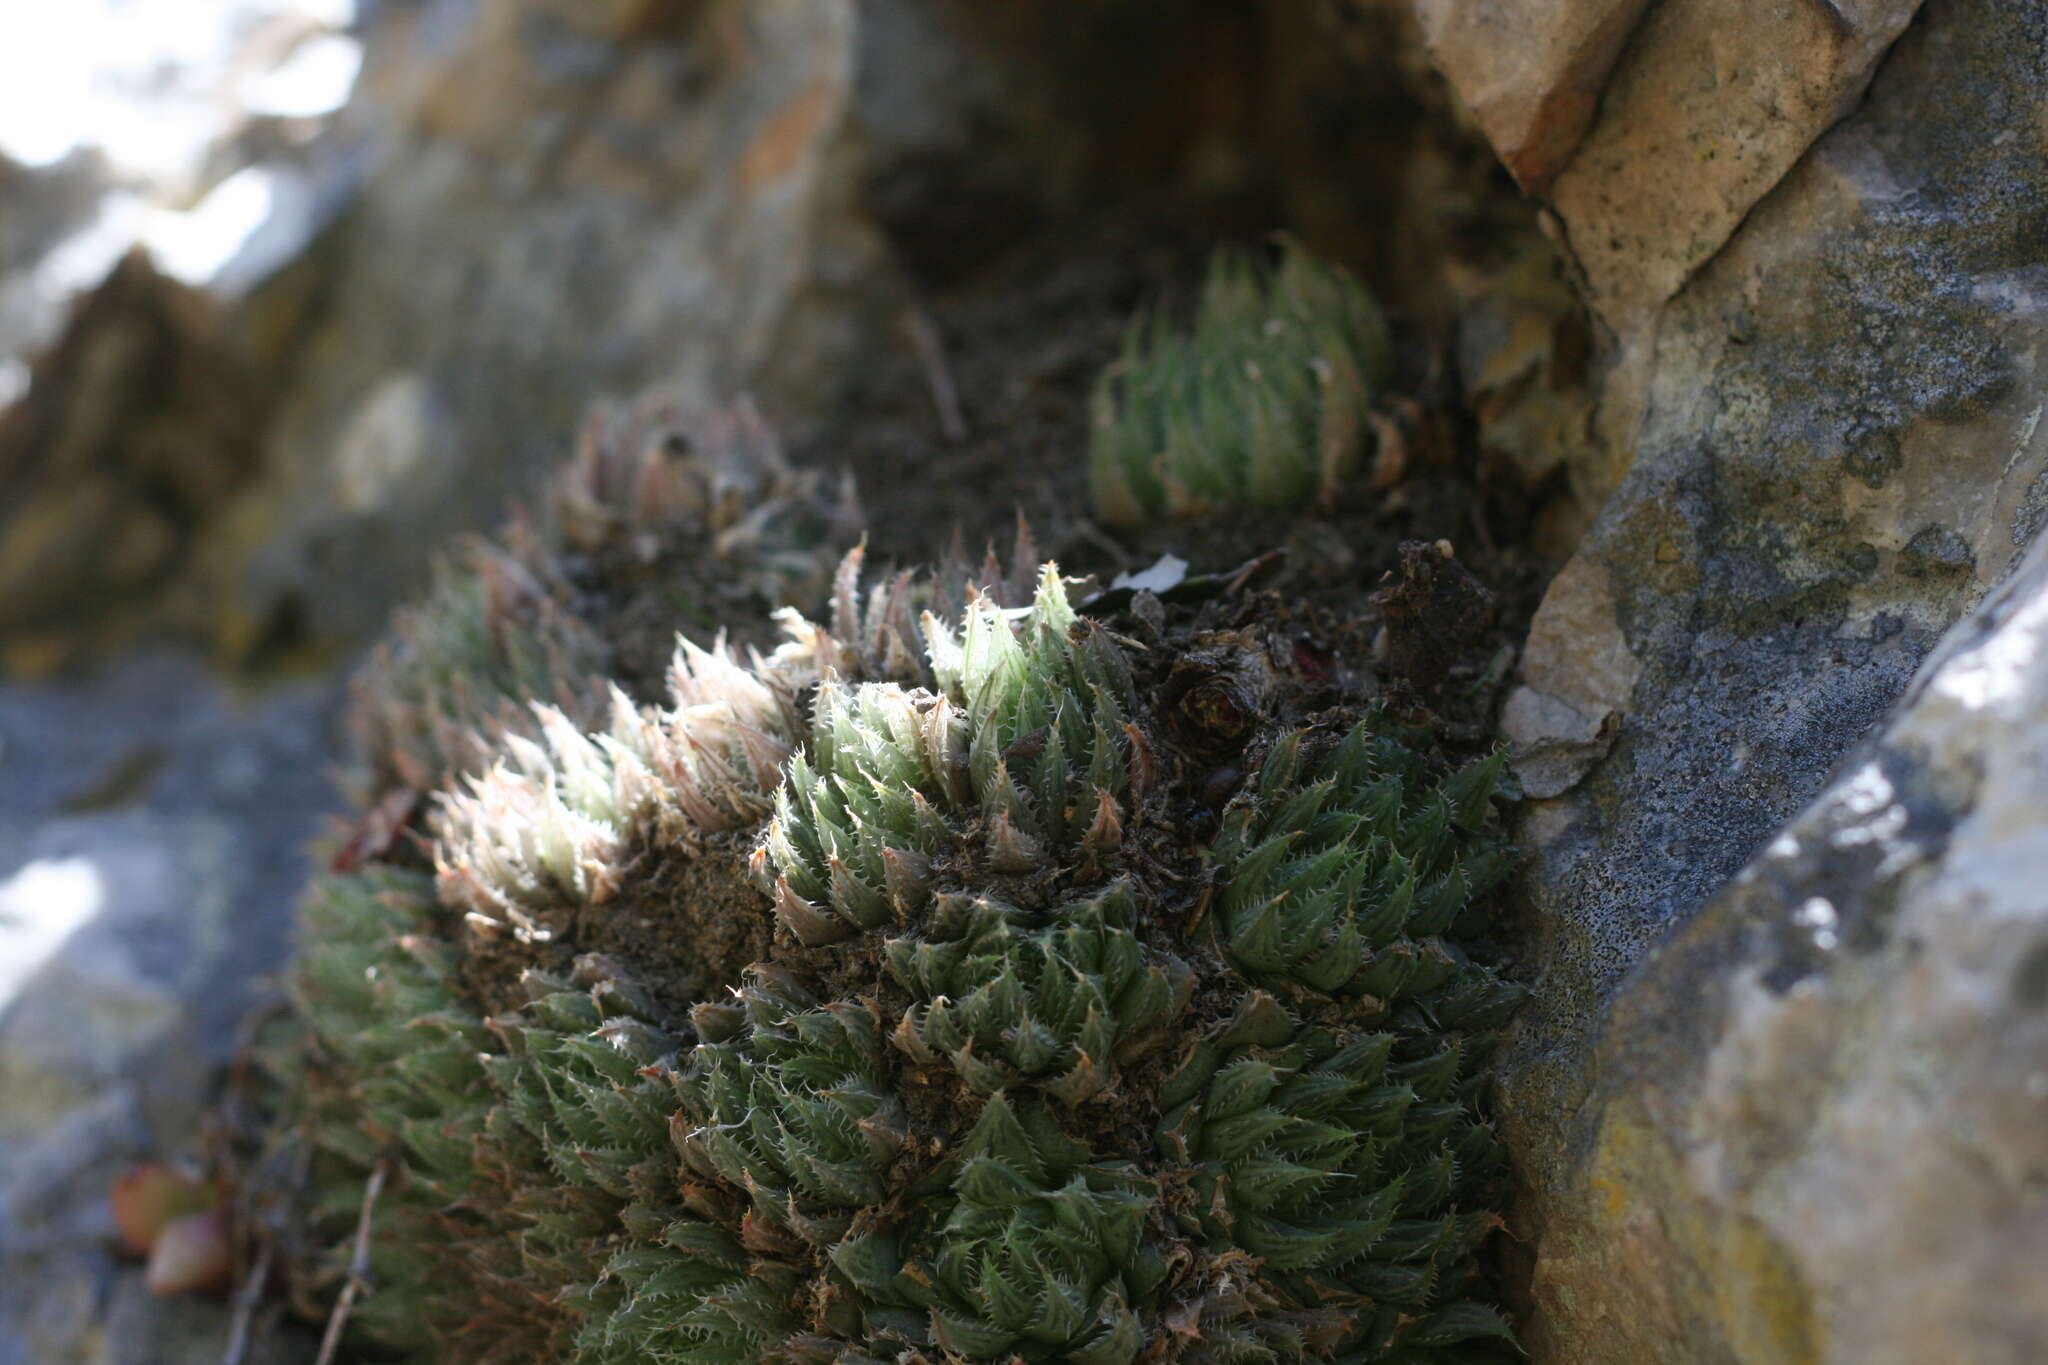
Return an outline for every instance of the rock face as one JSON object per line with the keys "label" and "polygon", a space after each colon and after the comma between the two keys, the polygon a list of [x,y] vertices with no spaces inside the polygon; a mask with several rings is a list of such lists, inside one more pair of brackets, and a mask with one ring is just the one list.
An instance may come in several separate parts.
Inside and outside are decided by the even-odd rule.
{"label": "rock face", "polygon": [[[1901,694],[1946,627],[2004,579],[2038,528],[2048,457],[2042,241],[2048,226],[2048,137],[2035,114],[2048,74],[2048,15],[1984,0],[1932,0],[1887,58],[1862,107],[1821,139],[1655,318],[1642,431],[1629,471],[1538,616],[1508,716],[1536,802],[1525,818],[1537,980],[1505,1087],[1507,1125],[1524,1163],[1523,1234],[1532,1266],[1529,1335],[1538,1358],[1559,1362],[2038,1360],[2048,1329],[2022,1305],[2044,1301],[2039,1272],[2038,1137],[2025,1137],[2033,1007],[2009,979],[2029,951],[2024,892],[1998,868],[2023,865],[2032,804],[2017,766],[2044,714],[2020,661],[2032,567],[1957,641],[1986,648],[1922,683],[1875,747],[1837,768]],[[1969,671],[2004,679],[1972,710],[1951,697]]]}
{"label": "rock face", "polygon": [[433,0],[424,5],[380,7],[366,34],[365,74],[335,136],[359,169],[350,205],[323,243],[252,302],[243,321],[253,350],[272,333],[297,356],[267,443],[272,473],[215,552],[247,638],[288,619],[314,636],[366,637],[394,596],[419,582],[427,553],[451,528],[483,526],[559,452],[586,403],[664,382],[685,402],[718,398],[744,387],[803,389],[849,345],[850,298],[886,285],[873,236],[852,208],[846,121],[854,72],[855,24],[846,0],[585,5],[547,0],[488,6]]}
{"label": "rock face", "polygon": [[190,657],[141,655],[96,680],[0,690],[0,958],[10,969],[0,981],[0,1229],[0,1365],[111,1365],[220,1360],[227,1315],[208,1303],[156,1300],[143,1291],[141,1267],[116,1261],[108,1189],[125,1167],[146,1156],[189,1156],[218,1071],[234,1053],[244,1014],[264,996],[259,974],[279,967],[288,948],[289,910],[307,870],[301,850],[332,798],[323,772],[332,690],[301,685],[238,708]]}
{"label": "rock face", "polygon": [[1816,138],[1853,106],[1883,54],[1921,6],[1916,0],[1699,0],[1686,4],[1648,5],[1600,95],[1600,114],[1545,191],[1585,279],[1588,301],[1619,333],[1631,333],[1726,241],[1748,212],[1790,169]]}
{"label": "rock face", "polygon": [[180,593],[196,543],[230,498],[257,474],[261,406],[240,366],[222,343],[217,315],[206,296],[158,273],[136,252],[80,303],[60,339],[35,365],[36,383],[22,399],[0,410],[0,484],[16,492],[0,515],[0,669],[37,670],[91,644],[104,644],[193,609]]}
{"label": "rock face", "polygon": [[1570,161],[1595,118],[1599,98],[1623,46],[1643,14],[1648,0],[1553,0],[1544,4],[1506,3],[1501,0],[1416,0],[1416,12],[1432,55],[1517,180],[1528,192],[1541,194]]}
{"label": "rock face", "polygon": [[1569,1205],[1552,1204],[1538,1249],[1532,1338],[1540,1358],[1576,1361],[2036,1362],[2048,1335],[2048,917],[2038,893],[2048,837],[2048,552],[2039,544],[2013,579],[1950,634],[1891,721],[1722,893],[1657,950],[1617,1000],[1593,1063],[1592,1105],[1570,1146],[1575,1184]]}
{"label": "rock face", "polygon": [[1617,483],[1639,441],[1662,307],[1724,244],[1821,134],[1854,107],[1882,57],[1920,8],[1921,0],[1699,0],[1695,3],[1646,5],[1637,0],[1503,4],[1490,0],[1416,0],[1433,58],[1522,185],[1549,205],[1553,230],[1580,274],[1587,304],[1611,333],[1613,365],[1597,443],[1576,462],[1574,485],[1587,510],[1598,508]]}

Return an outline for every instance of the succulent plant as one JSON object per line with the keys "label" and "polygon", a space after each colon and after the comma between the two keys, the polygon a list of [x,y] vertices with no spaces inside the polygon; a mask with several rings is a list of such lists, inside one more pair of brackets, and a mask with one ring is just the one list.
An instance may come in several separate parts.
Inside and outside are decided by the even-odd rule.
{"label": "succulent plant", "polygon": [[[837,576],[827,625],[785,611],[774,651],[679,644],[665,704],[607,689],[609,716],[584,720],[543,702],[529,726],[483,734],[489,766],[442,789],[429,819],[433,867],[399,843],[322,883],[308,901],[294,1035],[280,1041],[289,1122],[316,1144],[309,1293],[340,1278],[366,1170],[393,1174],[372,1223],[372,1280],[351,1325],[368,1342],[445,1359],[618,1362],[1460,1360],[1492,1359],[1508,1336],[1473,1267],[1494,1208],[1499,1159],[1483,1110],[1488,1041],[1517,994],[1457,945],[1503,862],[1490,817],[1501,769],[1489,759],[1447,773],[1421,737],[1287,672],[1287,642],[1174,626],[1145,649],[1077,610],[1050,564],[1026,604],[1002,590],[951,602],[936,578],[897,575],[863,600],[856,553]],[[1259,774],[1198,824],[1217,741]],[[1180,678],[1175,720],[1158,680],[1192,667],[1230,678],[1228,708]],[[1229,721],[1205,739],[1187,732],[1188,715]]]}
{"label": "succulent plant", "polygon": [[1392,353],[1386,324],[1373,300],[1353,277],[1287,241],[1274,268],[1264,269],[1242,254],[1224,251],[1210,265],[1191,330],[1181,331],[1160,311],[1139,315],[1126,334],[1121,358],[1106,370],[1096,389],[1091,471],[1097,513],[1113,525],[1136,526],[1161,518],[1251,507],[1271,511],[1299,508],[1315,498],[1330,503],[1364,456],[1372,404],[1389,379]]}
{"label": "succulent plant", "polygon": [[[433,588],[418,605],[398,612],[389,638],[357,677],[351,718],[359,771],[351,775],[352,795],[365,807],[393,788],[428,793],[497,761],[502,734],[539,738],[537,702],[581,725],[591,724],[611,707],[605,677],[659,672],[678,626],[714,621],[735,610],[747,625],[768,606],[820,592],[860,519],[849,485],[833,493],[816,472],[791,468],[767,424],[747,401],[687,412],[658,397],[595,410],[586,422],[574,456],[537,501],[536,512],[517,516],[500,540],[464,540],[438,567]],[[622,636],[636,634],[634,616],[656,616],[660,653],[654,669],[639,668]]]}
{"label": "succulent plant", "polygon": [[1393,1002],[1424,996],[1461,975],[1459,958],[1442,940],[1459,915],[1508,871],[1504,851],[1486,832],[1492,797],[1505,775],[1499,753],[1468,766],[1441,783],[1426,782],[1418,754],[1385,731],[1383,720],[1357,726],[1313,769],[1305,762],[1301,735],[1285,736],[1269,753],[1259,779],[1259,801],[1238,807],[1215,853],[1228,875],[1219,906],[1225,953],[1245,977],[1278,990],[1301,987],[1330,995]]}
{"label": "succulent plant", "polygon": [[578,693],[607,661],[604,643],[527,564],[532,558],[480,539],[464,542],[436,566],[433,587],[419,604],[398,613],[390,639],[380,646],[378,658],[355,679],[356,703],[351,711],[356,754],[367,770],[355,778],[356,796],[365,801],[394,786],[429,792],[457,774],[481,767],[494,756],[491,735],[531,724],[524,712],[536,699],[585,714],[595,701]]}

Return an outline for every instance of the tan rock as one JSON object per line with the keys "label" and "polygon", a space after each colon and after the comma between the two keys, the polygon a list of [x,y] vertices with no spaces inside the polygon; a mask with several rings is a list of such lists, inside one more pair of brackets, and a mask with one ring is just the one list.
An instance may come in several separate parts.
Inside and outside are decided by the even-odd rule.
{"label": "tan rock", "polygon": [[1511,745],[1511,760],[1528,796],[1545,799],[1568,790],[1606,753],[1640,671],[1616,617],[1616,603],[1606,570],[1589,555],[1573,559],[1554,579],[1533,622],[1520,667],[1521,682],[1506,701],[1501,726]]}
{"label": "tan rock", "polygon": [[1750,209],[1859,98],[1878,60],[1919,8],[1919,0],[1689,0],[1652,7],[1602,92],[1599,117],[1550,187],[1549,197],[1584,276],[1590,303],[1620,333],[1635,331],[1698,267],[1716,253]]}
{"label": "tan rock", "polygon": [[1646,0],[1544,0],[1543,4],[1502,0],[1417,0],[1416,12],[1432,56],[1523,188],[1537,195],[1546,190],[1592,124],[1602,88],[1628,36],[1646,7]]}
{"label": "tan rock", "polygon": [[212,305],[196,291],[160,274],[140,251],[125,257],[95,289],[82,297],[57,344],[38,360],[29,394],[0,412],[0,593],[0,646],[9,662],[20,661],[15,647],[29,642],[28,656],[73,657],[161,623],[174,582],[188,572],[189,544],[215,521],[222,500],[255,476],[259,465],[257,439],[264,403],[224,344]]}
{"label": "tan rock", "polygon": [[1609,329],[1608,376],[1594,439],[1572,461],[1572,484],[1584,515],[1593,515],[1632,463],[1654,380],[1657,317],[1664,304],[1721,248],[1756,205],[1860,98],[1880,59],[1918,11],[1921,0],[1673,0],[1650,7],[1632,0],[1556,0],[1518,5],[1492,0],[1413,0],[1434,61],[1519,182],[1548,203],[1551,227],[1577,265],[1587,302]]}
{"label": "tan rock", "polygon": [[1455,356],[1460,381],[1470,401],[1479,440],[1488,456],[1510,462],[1527,486],[1535,487],[1568,462],[1576,448],[1584,444],[1591,398],[1586,382],[1593,341],[1583,312],[1556,248],[1532,226],[1501,249],[1502,261],[1491,268],[1455,268],[1448,273],[1460,301]]}
{"label": "tan rock", "polygon": [[1751,207],[1860,96],[1878,60],[1918,10],[1920,0],[1683,0],[1650,7],[1639,0],[1552,0],[1537,5],[1493,0],[1416,0],[1416,12],[1434,59],[1524,189],[1547,198],[1582,269],[1591,303],[1619,333],[1636,329],[1721,245]]}

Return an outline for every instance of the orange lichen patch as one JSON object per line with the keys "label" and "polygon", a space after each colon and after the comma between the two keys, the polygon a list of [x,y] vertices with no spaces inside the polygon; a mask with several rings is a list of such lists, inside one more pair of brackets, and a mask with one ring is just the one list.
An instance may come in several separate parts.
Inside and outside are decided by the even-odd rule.
{"label": "orange lichen patch", "polygon": [[840,90],[836,82],[821,78],[810,83],[797,97],[768,118],[742,155],[738,171],[742,189],[752,194],[787,176],[796,167],[806,151],[816,143],[838,109]]}

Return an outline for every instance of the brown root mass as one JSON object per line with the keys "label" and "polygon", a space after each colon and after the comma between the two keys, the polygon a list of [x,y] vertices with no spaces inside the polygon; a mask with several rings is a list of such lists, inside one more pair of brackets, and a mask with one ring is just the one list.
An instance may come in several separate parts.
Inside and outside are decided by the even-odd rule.
{"label": "brown root mass", "polygon": [[647,992],[663,1024],[680,1029],[694,1003],[721,997],[748,965],[769,957],[772,921],[767,898],[747,880],[745,870],[755,831],[749,830],[707,838],[702,853],[686,858],[647,856],[643,869],[630,876],[622,893],[607,904],[580,908],[572,933],[577,942],[626,964],[632,978]]}

